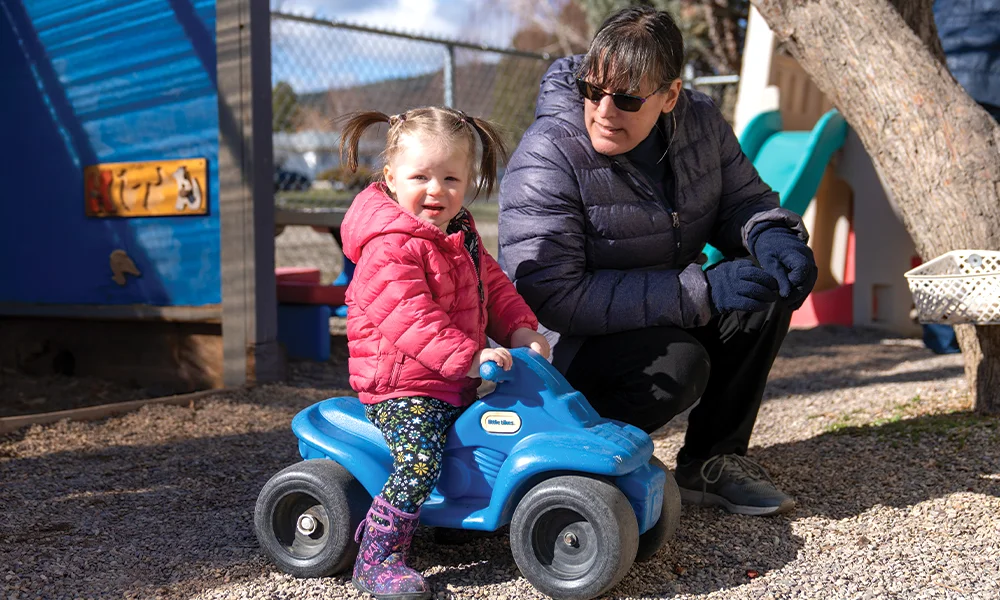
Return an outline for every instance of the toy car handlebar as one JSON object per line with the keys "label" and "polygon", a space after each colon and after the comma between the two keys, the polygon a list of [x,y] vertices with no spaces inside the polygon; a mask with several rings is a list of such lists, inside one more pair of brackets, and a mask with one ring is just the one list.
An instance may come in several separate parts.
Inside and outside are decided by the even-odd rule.
{"label": "toy car handlebar", "polygon": [[480,376],[485,380],[498,383],[508,383],[507,393],[513,395],[521,394],[527,397],[535,397],[542,388],[556,396],[570,393],[574,391],[558,371],[549,363],[547,359],[529,348],[523,347],[509,349],[513,360],[512,368],[508,371],[504,371],[499,365],[489,360],[480,365]]}
{"label": "toy car handlebar", "polygon": [[482,379],[499,383],[513,380],[513,366],[511,371],[504,371],[496,362],[490,361],[486,361],[480,365],[480,375]]}

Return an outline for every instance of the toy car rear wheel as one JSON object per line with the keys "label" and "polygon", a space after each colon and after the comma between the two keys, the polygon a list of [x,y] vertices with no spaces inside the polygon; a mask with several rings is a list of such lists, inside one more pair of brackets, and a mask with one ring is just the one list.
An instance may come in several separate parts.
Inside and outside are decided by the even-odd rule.
{"label": "toy car rear wheel", "polygon": [[681,499],[678,487],[671,471],[657,458],[653,456],[649,463],[665,471],[666,479],[664,486],[661,513],[660,517],[655,525],[640,536],[635,562],[645,562],[652,558],[665,543],[674,537],[679,524],[681,511]]}
{"label": "toy car rear wheel", "polygon": [[625,495],[610,482],[583,476],[557,476],[538,484],[523,497],[515,510],[510,528],[512,554],[521,572],[535,588],[557,600],[590,600],[615,586],[625,575],[634,561],[639,538],[636,517]]}
{"label": "toy car rear wheel", "polygon": [[354,540],[355,529],[366,516],[372,500],[362,485],[344,468],[336,462],[324,458],[299,462],[277,473],[265,485],[259,495],[254,516],[256,534],[264,552],[281,570],[296,577],[324,577],[344,571],[353,565],[359,546]]}

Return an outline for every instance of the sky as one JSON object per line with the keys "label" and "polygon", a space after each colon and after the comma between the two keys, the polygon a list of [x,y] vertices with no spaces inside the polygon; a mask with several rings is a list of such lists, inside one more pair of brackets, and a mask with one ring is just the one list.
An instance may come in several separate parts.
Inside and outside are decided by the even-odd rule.
{"label": "sky", "polygon": [[[287,81],[299,92],[350,86],[388,78],[404,77],[438,70],[443,66],[445,48],[439,45],[280,20],[272,20],[272,79]],[[508,47],[517,27],[517,18],[496,0],[315,0],[270,0],[271,10],[398,31],[504,47]],[[497,60],[498,54],[480,54],[479,59]],[[460,51],[455,58],[471,57],[471,53]]]}

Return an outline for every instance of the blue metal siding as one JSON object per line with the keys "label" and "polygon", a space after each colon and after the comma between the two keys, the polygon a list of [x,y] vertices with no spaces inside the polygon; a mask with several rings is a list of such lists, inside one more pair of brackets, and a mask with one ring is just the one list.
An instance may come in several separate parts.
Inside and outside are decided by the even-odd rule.
{"label": "blue metal siding", "polygon": [[[218,113],[216,85],[214,0],[0,0],[0,61],[4,91],[0,95],[0,215],[0,303],[93,304],[144,304],[164,306],[197,306],[221,302],[218,161]],[[207,157],[209,214],[205,216],[94,219],[84,217],[83,167],[99,163],[160,160]],[[112,281],[108,256],[118,248],[126,251],[143,275],[120,286]]]}

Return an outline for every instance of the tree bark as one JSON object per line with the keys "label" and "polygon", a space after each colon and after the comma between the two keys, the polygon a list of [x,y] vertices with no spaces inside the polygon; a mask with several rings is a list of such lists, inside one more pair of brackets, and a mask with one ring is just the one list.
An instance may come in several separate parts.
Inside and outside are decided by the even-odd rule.
{"label": "tree bark", "polygon": [[[741,50],[737,41],[737,27],[735,12],[730,5],[730,0],[702,0],[702,9],[707,26],[708,34],[713,46],[712,50],[718,59],[725,64],[725,70],[719,70],[719,74],[738,73],[740,68]],[[740,15],[745,19],[747,15]]]}
{"label": "tree bark", "polygon": [[[933,18],[931,0],[751,0],[771,28],[856,131],[885,182],[922,257],[929,259],[954,249],[1000,249],[1000,126],[971,99],[948,72]],[[978,412],[1000,414],[1000,326],[957,326],[957,335],[964,354],[966,376]]]}

